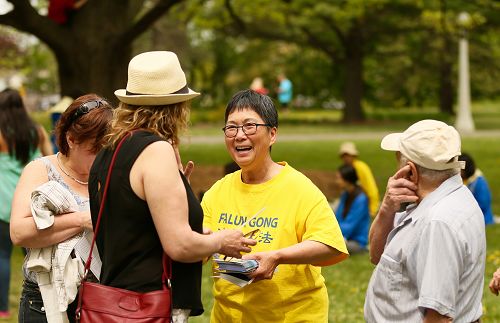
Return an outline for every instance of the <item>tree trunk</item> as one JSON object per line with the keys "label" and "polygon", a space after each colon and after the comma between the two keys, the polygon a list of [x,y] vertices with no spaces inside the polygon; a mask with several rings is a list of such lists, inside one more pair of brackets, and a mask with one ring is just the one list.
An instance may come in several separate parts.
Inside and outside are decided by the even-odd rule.
{"label": "tree trunk", "polygon": [[361,29],[355,24],[348,32],[346,40],[345,75],[344,95],[345,107],[342,121],[348,123],[364,121],[365,117],[362,107],[361,100],[363,96],[363,89],[364,85],[363,78],[363,60],[364,56],[363,49],[363,39]]}
{"label": "tree trunk", "polygon": [[452,47],[452,42],[451,38],[445,17],[447,13],[447,2],[444,0],[440,0],[440,17],[441,15],[440,23],[442,31],[441,38],[441,42],[442,46],[439,58],[440,62],[439,71],[440,69],[439,82],[439,106],[440,112],[452,115],[453,113],[454,92],[452,78],[452,59],[449,54],[449,51]]}
{"label": "tree trunk", "polygon": [[45,16],[41,16],[31,5],[29,1],[11,1],[15,9],[6,14],[0,16],[0,24],[5,24],[34,35],[47,44],[54,52],[58,65],[58,72],[60,83],[60,93],[74,98],[83,94],[93,92],[106,98],[112,102],[117,103],[114,92],[117,88],[126,88],[128,63],[132,53],[132,45],[133,41],[174,5],[183,0],[165,0],[159,1],[145,10],[144,1],[89,1],[81,8],[69,14],[68,22],[63,25],[58,25]]}
{"label": "tree trunk", "polygon": [[[453,115],[454,91],[452,79],[452,65],[449,59],[442,59],[440,63],[439,102],[439,108],[441,112],[448,114]],[[446,53],[443,53],[442,56],[446,56]]]}
{"label": "tree trunk", "polygon": [[92,50],[92,48],[82,48],[69,46],[63,54],[56,54],[58,65],[58,72],[60,83],[60,91],[62,96],[67,95],[75,98],[86,93],[95,93],[107,99],[113,103],[118,103],[113,91],[117,89],[126,87],[128,62],[131,54],[131,44],[126,44],[117,52],[112,51],[107,48],[99,50]]}

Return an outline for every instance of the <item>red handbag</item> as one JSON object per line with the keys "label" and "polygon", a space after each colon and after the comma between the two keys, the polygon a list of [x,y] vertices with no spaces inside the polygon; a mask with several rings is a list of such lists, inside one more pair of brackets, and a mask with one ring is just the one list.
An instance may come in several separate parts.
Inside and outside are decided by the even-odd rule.
{"label": "red handbag", "polygon": [[112,323],[116,322],[145,323],[171,323],[172,304],[171,287],[170,281],[171,277],[171,262],[167,255],[163,252],[163,259],[162,290],[141,293],[85,281],[89,270],[92,258],[92,253],[95,243],[103,210],[112,171],[116,158],[118,152],[126,138],[130,136],[129,132],[119,143],[113,155],[109,168],[104,188],[90,253],[85,265],[84,277],[79,290],[78,306],[76,312],[76,321],[82,323],[97,323],[101,322]]}

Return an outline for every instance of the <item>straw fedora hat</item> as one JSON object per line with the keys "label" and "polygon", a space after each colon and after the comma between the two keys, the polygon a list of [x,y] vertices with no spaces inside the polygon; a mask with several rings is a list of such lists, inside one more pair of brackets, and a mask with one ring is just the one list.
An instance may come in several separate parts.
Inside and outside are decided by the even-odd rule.
{"label": "straw fedora hat", "polygon": [[165,105],[183,102],[191,99],[201,94],[188,88],[186,78],[176,54],[168,51],[152,51],[139,54],[131,59],[128,66],[128,80],[126,89],[118,89],[114,93],[119,100],[127,104],[136,105]]}

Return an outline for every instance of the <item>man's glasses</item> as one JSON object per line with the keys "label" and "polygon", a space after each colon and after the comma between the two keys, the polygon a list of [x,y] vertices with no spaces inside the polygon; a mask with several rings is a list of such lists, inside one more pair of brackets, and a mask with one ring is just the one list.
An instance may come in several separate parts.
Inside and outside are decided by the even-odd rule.
{"label": "man's glasses", "polygon": [[86,102],[79,106],[71,117],[70,119],[70,123],[72,123],[82,116],[88,113],[92,110],[95,109],[104,104],[105,101],[101,100],[93,100],[95,101],[90,101]]}
{"label": "man's glasses", "polygon": [[258,126],[260,126],[273,127],[269,124],[247,123],[244,124],[240,126],[232,125],[228,125],[222,128],[226,137],[231,138],[232,138],[236,137],[239,129],[241,128],[244,134],[247,135],[252,135],[256,133],[257,131]]}

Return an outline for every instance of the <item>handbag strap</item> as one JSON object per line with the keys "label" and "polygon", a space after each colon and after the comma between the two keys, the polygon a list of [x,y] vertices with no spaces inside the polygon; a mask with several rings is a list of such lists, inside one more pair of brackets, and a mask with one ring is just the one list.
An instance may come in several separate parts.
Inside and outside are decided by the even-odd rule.
{"label": "handbag strap", "polygon": [[[107,195],[109,185],[113,168],[119,151],[121,147],[127,138],[133,134],[136,130],[128,133],[121,139],[116,148],[113,154],[109,167],[108,172],[103,190],[102,198],[96,223],[94,230],[94,234],[89,255],[87,260],[85,264],[84,271],[83,281],[86,280],[89,269],[91,264],[92,258],[92,254],[96,241],[97,234],[99,229],[100,223],[102,216]],[[163,251],[162,262],[163,271],[162,276],[162,287],[165,291],[167,288],[171,288],[171,284],[172,264],[170,259],[168,255]]]}

